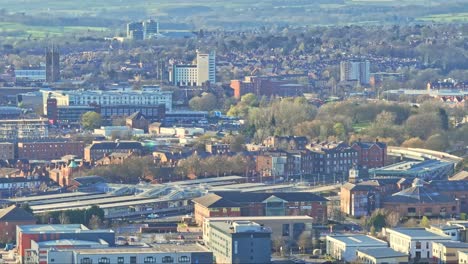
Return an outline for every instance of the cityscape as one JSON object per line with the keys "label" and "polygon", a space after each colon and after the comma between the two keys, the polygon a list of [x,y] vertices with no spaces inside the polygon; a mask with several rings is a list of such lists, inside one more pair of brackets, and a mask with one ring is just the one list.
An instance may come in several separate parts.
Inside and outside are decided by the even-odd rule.
{"label": "cityscape", "polygon": [[173,0],[127,2],[112,0],[75,2],[71,1],[0,0],[0,263],[49,264],[144,264],[156,263],[233,264],[251,263],[294,264],[339,263],[362,264],[418,263],[437,264],[468,263],[468,3],[464,0],[332,0],[187,1]]}

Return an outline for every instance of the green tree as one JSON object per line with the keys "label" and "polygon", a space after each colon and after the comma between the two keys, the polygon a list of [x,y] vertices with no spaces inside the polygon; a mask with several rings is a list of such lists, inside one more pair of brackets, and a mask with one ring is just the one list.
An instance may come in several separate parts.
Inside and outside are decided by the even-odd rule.
{"label": "green tree", "polygon": [[423,227],[428,228],[430,226],[430,222],[428,218],[425,216],[423,216],[420,222],[420,226]]}
{"label": "green tree", "polygon": [[95,112],[91,111],[88,112],[84,113],[81,117],[81,124],[84,129],[89,130],[101,127],[102,121],[101,115]]}

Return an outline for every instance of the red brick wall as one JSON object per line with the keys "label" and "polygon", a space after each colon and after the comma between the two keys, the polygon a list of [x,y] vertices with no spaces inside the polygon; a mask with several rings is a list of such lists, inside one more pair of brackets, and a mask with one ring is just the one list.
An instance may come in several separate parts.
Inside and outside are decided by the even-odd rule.
{"label": "red brick wall", "polygon": [[19,142],[18,145],[18,158],[22,159],[37,160],[45,160],[58,159],[66,155],[75,155],[81,157],[85,146],[83,142]]}
{"label": "red brick wall", "polygon": [[36,221],[15,221],[13,222],[0,222],[0,241],[3,242],[11,242],[16,240],[16,226],[19,225],[31,225],[36,223]]}

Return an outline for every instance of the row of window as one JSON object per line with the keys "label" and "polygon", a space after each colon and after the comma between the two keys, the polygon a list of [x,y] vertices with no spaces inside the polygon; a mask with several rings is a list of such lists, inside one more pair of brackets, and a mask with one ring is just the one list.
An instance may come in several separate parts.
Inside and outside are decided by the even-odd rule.
{"label": "row of window", "polygon": [[[166,256],[162,257],[160,261],[157,261],[156,257],[150,256],[148,256],[143,259],[143,263],[145,264],[160,263],[174,263],[175,261],[174,257],[170,256]],[[101,257],[100,259],[99,257],[97,264],[111,264],[110,258],[106,257]],[[180,256],[178,259],[178,263],[190,263],[190,257],[186,256]],[[86,257],[82,259],[81,258],[80,264],[93,264],[93,259]],[[130,264],[137,264],[137,257],[135,256],[130,256],[129,261],[130,259]],[[117,264],[124,264],[125,262],[125,257],[117,257]]]}

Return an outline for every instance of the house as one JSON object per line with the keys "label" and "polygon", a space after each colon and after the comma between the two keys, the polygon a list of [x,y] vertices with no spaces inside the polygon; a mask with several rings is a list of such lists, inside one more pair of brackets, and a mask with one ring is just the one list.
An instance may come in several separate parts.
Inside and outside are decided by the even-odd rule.
{"label": "house", "polygon": [[12,205],[6,208],[0,209],[0,243],[10,243],[16,240],[16,227],[19,225],[32,225],[36,224],[36,218],[32,214],[28,212],[24,209],[16,206],[17,205]]}
{"label": "house", "polygon": [[358,234],[336,234],[334,235],[326,235],[326,253],[332,257],[336,259],[341,261],[350,262],[356,260],[357,256],[357,249],[361,250],[367,248],[380,248],[385,249],[389,247],[386,242],[375,238],[370,236]]}
{"label": "house", "polygon": [[356,250],[357,254],[357,258],[356,261],[360,263],[373,264],[382,264],[389,263],[400,264],[404,264],[408,263],[408,255],[404,253],[396,251],[390,248],[361,248]]}

